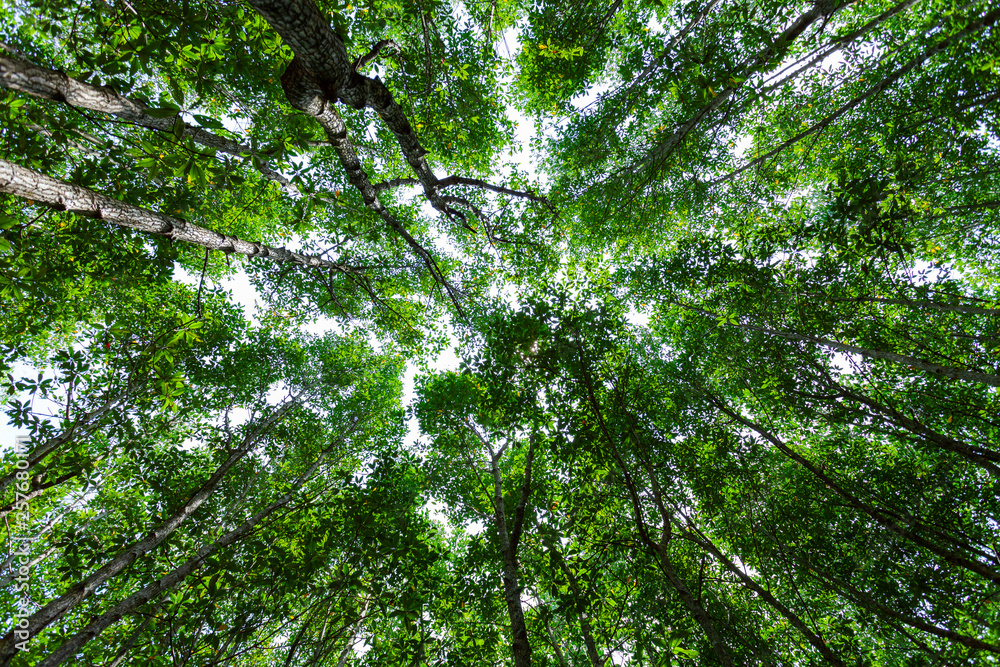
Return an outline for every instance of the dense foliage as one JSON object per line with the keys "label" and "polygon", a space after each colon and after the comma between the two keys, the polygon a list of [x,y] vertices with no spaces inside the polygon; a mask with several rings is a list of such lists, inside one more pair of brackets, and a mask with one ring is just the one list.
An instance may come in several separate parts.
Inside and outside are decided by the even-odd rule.
{"label": "dense foliage", "polygon": [[[8,0],[0,5],[0,366],[8,423],[27,439],[2,449],[1,665],[335,666],[984,665],[1000,662],[1000,62],[1000,8],[985,0],[818,0],[815,4],[742,0],[466,0],[183,0]],[[246,278],[261,303],[239,305],[224,284]],[[451,369],[435,361],[451,347],[459,360]]]}

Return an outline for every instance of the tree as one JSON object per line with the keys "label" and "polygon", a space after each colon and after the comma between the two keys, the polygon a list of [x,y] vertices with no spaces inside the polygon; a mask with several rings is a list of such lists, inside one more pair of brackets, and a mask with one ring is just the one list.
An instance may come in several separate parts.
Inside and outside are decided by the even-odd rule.
{"label": "tree", "polygon": [[[997,612],[1000,335],[996,276],[1000,126],[1000,11],[986,2],[653,2],[302,0],[65,3],[61,0],[20,0],[0,6],[0,357],[9,422],[29,439],[2,457],[0,509],[9,541],[0,568],[13,623],[0,642],[0,663],[16,665],[410,665],[976,665],[1000,653]],[[223,286],[236,276],[252,283],[261,305],[243,310]],[[451,346],[460,365],[442,370],[433,359]],[[514,139],[518,123],[534,131],[528,147]],[[403,396],[404,374],[416,375],[414,396]]]}

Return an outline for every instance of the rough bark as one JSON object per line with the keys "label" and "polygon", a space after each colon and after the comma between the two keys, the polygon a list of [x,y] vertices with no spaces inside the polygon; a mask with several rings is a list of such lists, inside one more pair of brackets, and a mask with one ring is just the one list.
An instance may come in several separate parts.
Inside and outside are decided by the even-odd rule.
{"label": "rough bark", "polygon": [[366,206],[380,217],[389,228],[404,240],[411,249],[423,262],[434,279],[445,288],[456,307],[461,311],[459,295],[452,285],[447,281],[431,255],[379,201],[376,191],[364,169],[348,137],[347,128],[339,114],[325,97],[314,75],[297,59],[291,63],[282,76],[282,86],[289,101],[294,107],[315,118],[323,128],[351,184],[359,191]]}
{"label": "rough bark", "polygon": [[300,66],[306,69],[316,81],[326,100],[333,102],[340,101],[357,109],[372,108],[393,133],[407,161],[423,187],[427,198],[436,209],[451,215],[451,208],[441,201],[437,189],[437,179],[425,158],[426,152],[422,147],[401,107],[394,100],[391,93],[380,80],[362,76],[353,67],[342,39],[330,27],[329,22],[311,0],[250,0],[252,4],[277,31],[295,54]]}
{"label": "rough bark", "polygon": [[516,667],[531,667],[531,649],[525,624],[518,580],[517,545],[523,524],[524,508],[530,493],[531,471],[535,439],[532,437],[525,469],[524,482],[518,507],[516,511],[512,529],[509,530],[505,510],[501,475],[498,463],[499,454],[491,457],[491,471],[494,483],[494,499],[495,521],[499,536],[502,559],[502,575],[505,599],[508,611],[512,640],[512,648]]}
{"label": "rough bark", "polygon": [[[252,4],[289,45],[296,56],[282,80],[284,85],[286,76],[308,78],[313,82],[321,99],[333,103],[340,101],[356,109],[372,108],[393,134],[407,162],[416,176],[415,184],[421,184],[426,197],[435,209],[451,217],[464,217],[441,196],[439,189],[446,186],[445,179],[437,179],[426,158],[427,152],[421,145],[404,111],[396,102],[388,88],[377,78],[369,78],[358,73],[358,68],[370,55],[363,56],[352,64],[342,39],[330,27],[329,22],[311,0],[251,0]],[[300,92],[286,88],[286,94],[293,106],[309,113],[297,100]],[[390,42],[384,40],[375,45],[371,53],[375,53]],[[482,187],[486,185],[476,181],[475,186]]]}
{"label": "rough bark", "polygon": [[85,188],[67,183],[13,163],[0,159],[0,192],[14,195],[38,204],[134,229],[173,240],[186,242],[226,253],[236,253],[252,257],[261,257],[298,266],[325,268],[345,273],[358,272],[355,268],[326,260],[317,256],[311,256],[257,242],[252,242],[204,228],[184,220],[158,213],[116,200]]}
{"label": "rough bark", "polygon": [[[19,641],[29,640],[87,598],[108,581],[131,565],[138,559],[158,546],[209,498],[232,467],[248,453],[263,435],[287,413],[289,409],[299,403],[299,396],[286,403],[245,436],[237,449],[231,453],[206,482],[177,510],[146,537],[134,543],[118,554],[102,567],[70,588],[66,593],[42,607],[27,619],[26,636],[20,634]],[[6,667],[17,653],[13,629],[0,642],[0,665]]]}
{"label": "rough bark", "polygon": [[[142,102],[121,95],[109,87],[99,87],[76,80],[62,72],[41,67],[28,62],[0,55],[0,86],[39,98],[63,103],[78,109],[84,109],[110,115],[142,127],[172,134],[177,117],[160,118],[150,115],[150,108]],[[253,166],[264,176],[288,190],[297,191],[294,185],[283,175],[267,166],[265,156],[255,153],[251,147],[207,131],[202,128],[185,123],[183,135],[202,145],[230,155],[253,157]]]}

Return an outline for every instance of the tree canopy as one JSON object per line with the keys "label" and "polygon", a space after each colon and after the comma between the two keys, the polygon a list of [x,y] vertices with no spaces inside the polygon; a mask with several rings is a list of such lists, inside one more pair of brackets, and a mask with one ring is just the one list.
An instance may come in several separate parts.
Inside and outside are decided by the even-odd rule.
{"label": "tree canopy", "polygon": [[[5,549],[0,554],[0,667],[167,665],[174,667],[450,666],[657,667],[672,665],[976,666],[1000,662],[1000,7],[986,0],[820,0],[802,3],[736,0],[182,0],[9,0],[0,5],[0,380],[8,423],[22,438],[0,448]],[[252,284],[259,304],[239,303],[226,281]]]}

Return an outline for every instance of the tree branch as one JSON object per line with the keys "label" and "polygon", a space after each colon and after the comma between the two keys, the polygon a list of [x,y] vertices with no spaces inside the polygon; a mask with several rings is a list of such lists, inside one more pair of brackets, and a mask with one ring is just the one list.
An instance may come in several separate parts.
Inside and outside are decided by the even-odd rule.
{"label": "tree branch", "polygon": [[[40,67],[28,62],[0,55],[0,86],[42,99],[64,103],[71,107],[108,114],[142,127],[166,133],[172,133],[177,117],[158,118],[149,114],[150,108],[143,103],[121,95],[109,87],[98,87],[78,81],[61,72]],[[190,137],[195,142],[223,153],[240,157],[250,156],[254,168],[268,179],[273,181],[289,192],[299,192],[287,177],[267,166],[264,155],[257,153],[249,146],[207,131],[202,128],[184,123],[184,136]]]}
{"label": "tree branch", "polygon": [[252,257],[262,257],[281,262],[287,262],[301,266],[330,268],[353,273],[354,268],[326,260],[316,256],[311,256],[257,242],[252,242],[204,228],[189,222],[128,204],[85,188],[67,183],[13,163],[0,159],[0,191],[55,209],[105,221],[154,235],[185,242],[226,253],[236,253]]}

